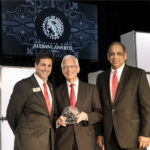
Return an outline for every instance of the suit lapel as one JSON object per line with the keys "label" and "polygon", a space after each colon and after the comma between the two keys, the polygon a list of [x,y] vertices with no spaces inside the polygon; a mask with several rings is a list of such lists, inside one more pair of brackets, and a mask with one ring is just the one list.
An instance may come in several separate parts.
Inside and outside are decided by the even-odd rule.
{"label": "suit lapel", "polygon": [[[40,91],[35,93],[36,97],[37,95],[37,100],[40,101],[41,105],[44,109],[49,116],[49,114],[48,109],[46,104],[44,96],[42,92],[42,90]],[[41,89],[39,85],[34,76],[34,75],[31,76],[31,80],[33,87],[31,88],[40,88]]]}
{"label": "suit lapel", "polygon": [[107,102],[111,105],[112,104],[111,100],[110,87],[110,75],[111,69],[110,69],[106,71],[105,82],[104,80],[106,88],[104,89],[106,89],[106,93],[108,93],[108,98],[109,102]]}
{"label": "suit lapel", "polygon": [[[128,72],[128,67],[126,64],[125,66],[122,73],[119,84],[118,85],[117,91],[114,103],[115,105],[117,103],[119,99],[118,98],[120,97],[121,93],[124,88],[126,84],[130,74]],[[104,84],[106,87],[106,93],[110,93],[108,94],[109,104],[112,105],[111,99],[110,88],[110,77],[111,69],[110,69],[106,71],[105,80],[104,82],[106,83]]]}
{"label": "suit lapel", "polygon": [[78,92],[77,99],[76,107],[80,110],[82,105],[82,100],[84,100],[84,93],[83,88],[84,90],[82,82],[79,80]]}
{"label": "suit lapel", "polygon": [[[53,88],[49,81],[48,80],[47,84],[49,88],[52,98],[52,103],[51,110],[51,114],[55,113],[54,112],[54,95]],[[48,110],[48,109],[47,108],[47,110]]]}
{"label": "suit lapel", "polygon": [[70,106],[71,105],[70,102],[68,90],[67,85],[67,83],[64,83],[62,90],[62,94],[64,98],[65,107],[66,106]]}
{"label": "suit lapel", "polygon": [[[117,91],[114,104],[117,103],[121,94],[124,89],[130,74],[128,72],[128,66],[125,65],[125,66],[122,73],[119,84],[118,85]],[[121,100],[121,99],[120,98],[120,100]]]}

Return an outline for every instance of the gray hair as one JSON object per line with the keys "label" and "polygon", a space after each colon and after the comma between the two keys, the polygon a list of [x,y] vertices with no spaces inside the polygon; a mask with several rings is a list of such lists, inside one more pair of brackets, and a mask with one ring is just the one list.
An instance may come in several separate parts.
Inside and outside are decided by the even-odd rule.
{"label": "gray hair", "polygon": [[63,68],[63,64],[64,60],[71,58],[73,58],[74,59],[77,66],[79,66],[79,63],[78,58],[74,57],[76,56],[71,55],[67,55],[63,57],[61,64],[61,68]]}

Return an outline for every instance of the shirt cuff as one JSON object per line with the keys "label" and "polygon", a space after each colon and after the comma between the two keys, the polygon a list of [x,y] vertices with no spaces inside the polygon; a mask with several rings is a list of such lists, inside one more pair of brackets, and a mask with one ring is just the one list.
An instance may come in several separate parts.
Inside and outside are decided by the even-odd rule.
{"label": "shirt cuff", "polygon": [[58,125],[58,119],[56,122],[56,129],[60,127],[59,123]]}

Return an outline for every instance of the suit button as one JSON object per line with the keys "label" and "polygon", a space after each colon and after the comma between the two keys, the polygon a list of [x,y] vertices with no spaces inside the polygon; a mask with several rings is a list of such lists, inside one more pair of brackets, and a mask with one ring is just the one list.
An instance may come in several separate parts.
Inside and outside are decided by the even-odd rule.
{"label": "suit button", "polygon": [[115,112],[115,110],[116,109],[112,108],[112,112]]}

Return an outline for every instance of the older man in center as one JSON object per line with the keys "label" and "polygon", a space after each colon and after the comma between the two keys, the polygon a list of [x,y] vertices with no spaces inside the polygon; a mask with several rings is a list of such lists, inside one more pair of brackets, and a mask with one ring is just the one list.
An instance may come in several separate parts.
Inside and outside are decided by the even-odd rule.
{"label": "older man in center", "polygon": [[[101,111],[101,105],[97,88],[95,85],[93,85],[80,81],[77,76],[80,70],[79,64],[77,58],[71,55],[68,55],[63,58],[61,66],[64,77],[66,78],[66,82],[58,87],[55,92],[57,105],[58,117],[57,121],[58,127],[55,134],[56,148],[58,150],[95,150],[96,148],[96,133],[95,129],[96,123],[100,122],[102,118]],[[81,112],[78,116],[77,123],[70,125],[66,124],[66,119],[67,118],[62,115],[63,110],[68,106],[72,106],[71,105],[75,106]],[[72,100],[72,87],[70,86],[73,86],[74,92],[75,102],[70,101],[71,98]]]}

